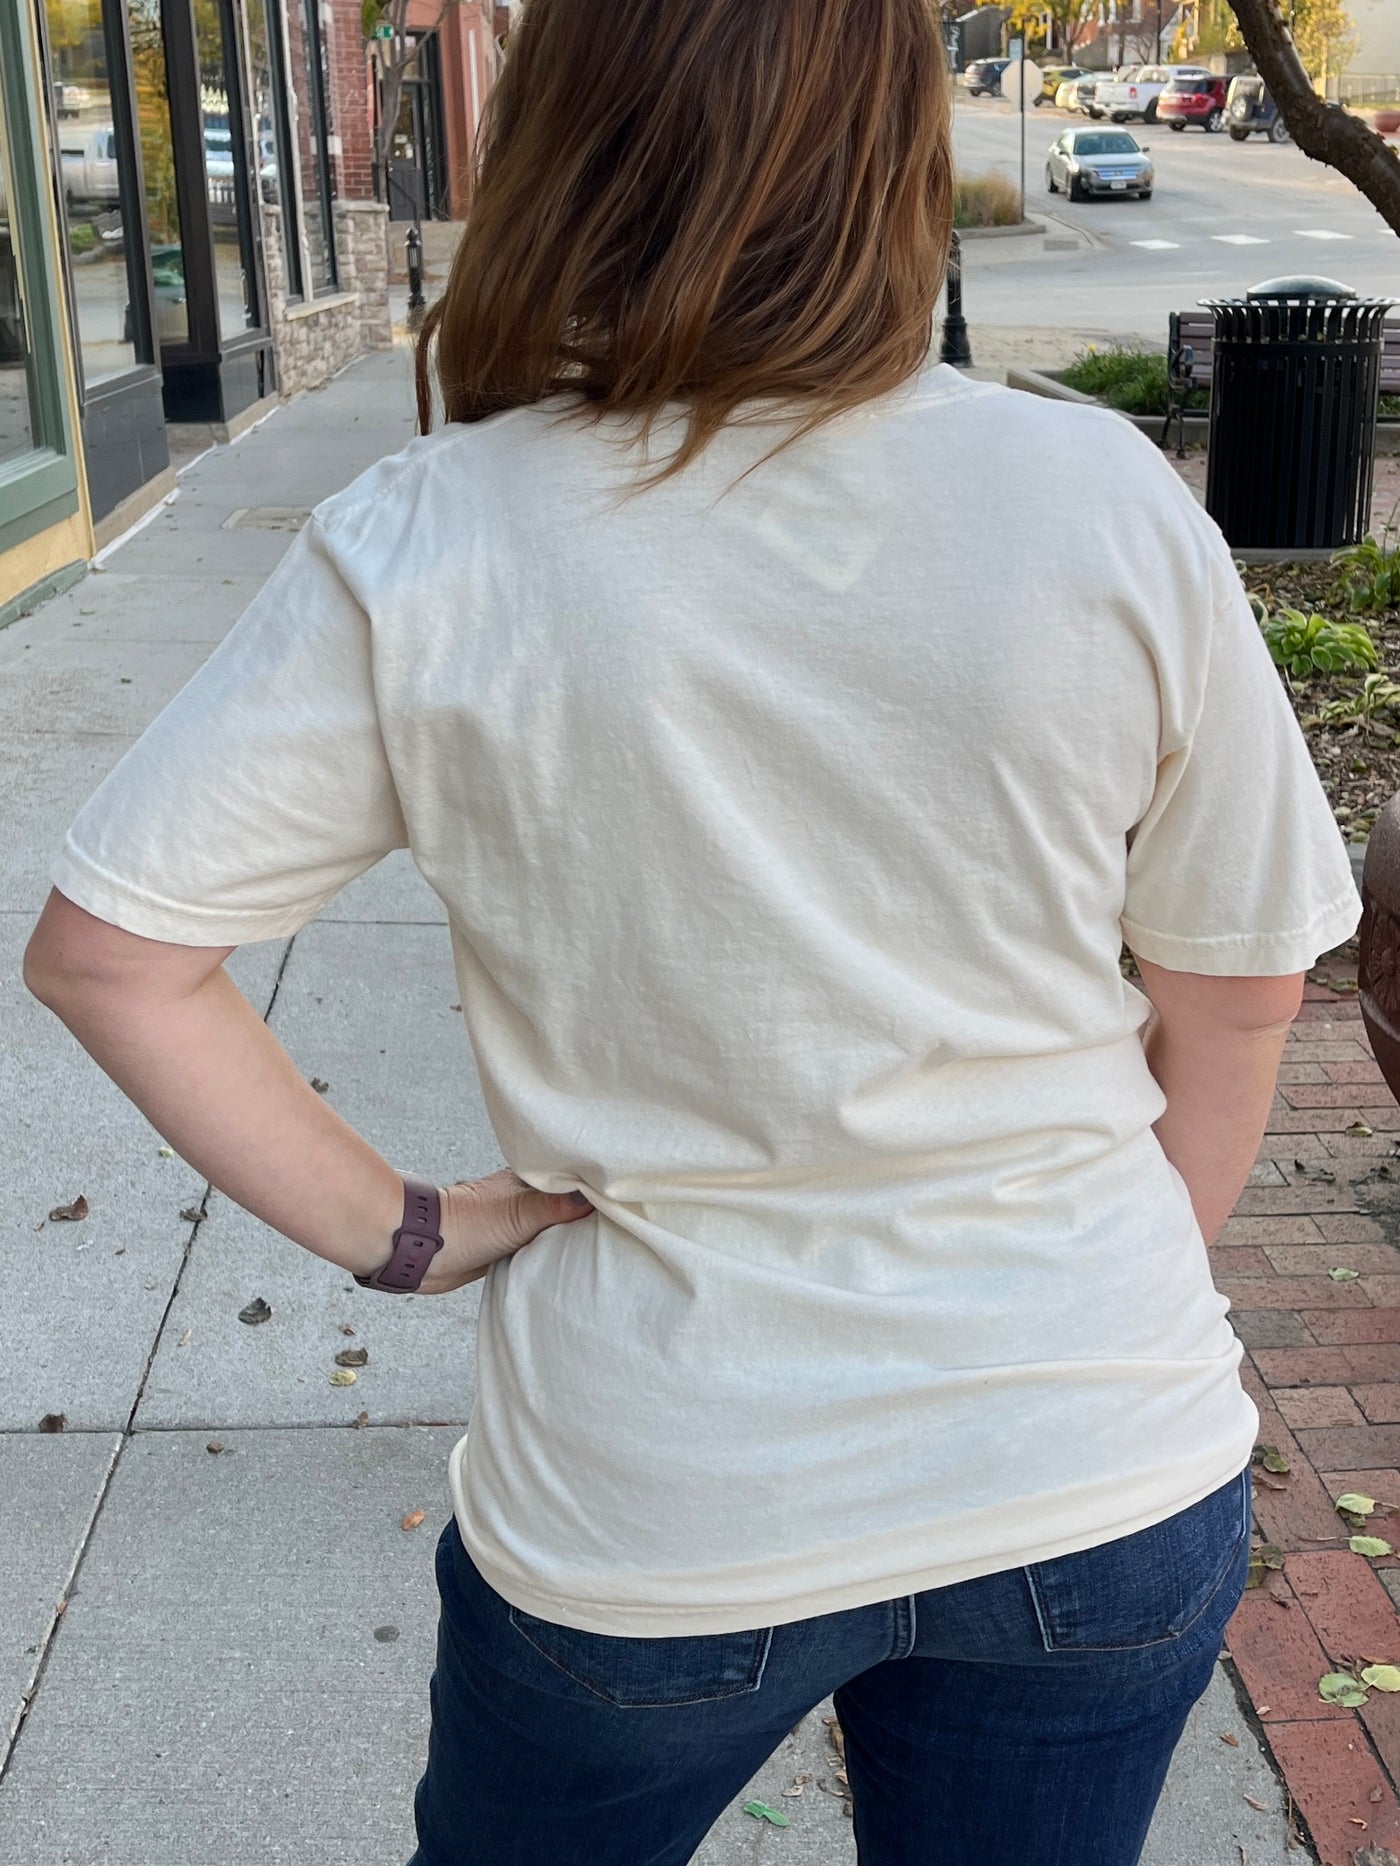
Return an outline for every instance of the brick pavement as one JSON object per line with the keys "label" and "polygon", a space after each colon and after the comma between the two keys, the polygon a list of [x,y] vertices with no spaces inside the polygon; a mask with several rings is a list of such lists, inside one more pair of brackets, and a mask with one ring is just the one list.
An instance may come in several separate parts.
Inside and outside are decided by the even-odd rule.
{"label": "brick pavement", "polygon": [[1261,1413],[1260,1442],[1278,1448],[1291,1468],[1283,1475],[1255,1466],[1256,1543],[1273,1543],[1283,1562],[1247,1593],[1227,1635],[1230,1654],[1323,1866],[1350,1866],[1364,1848],[1400,1849],[1400,1696],[1372,1690],[1364,1708],[1347,1709],[1321,1701],[1317,1682],[1326,1672],[1400,1663],[1400,1555],[1373,1560],[1349,1551],[1350,1528],[1333,1507],[1341,1494],[1360,1491],[1378,1502],[1364,1530],[1400,1547],[1400,1112],[1371,1056],[1354,991],[1355,960],[1343,952],[1311,974],[1300,1016],[1288,1040],[1269,1126],[1251,1181],[1212,1253],[1217,1283],[1233,1304],[1232,1319],[1246,1350],[1242,1376]]}

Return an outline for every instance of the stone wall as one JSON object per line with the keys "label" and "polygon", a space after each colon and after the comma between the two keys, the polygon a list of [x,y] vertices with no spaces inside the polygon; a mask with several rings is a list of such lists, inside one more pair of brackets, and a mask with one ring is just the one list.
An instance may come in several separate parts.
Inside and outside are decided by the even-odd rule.
{"label": "stone wall", "polygon": [[334,202],[334,233],[340,282],[338,291],[308,300],[288,300],[280,207],[263,203],[264,247],[270,312],[280,391],[285,397],[318,386],[366,350],[390,347],[392,339],[387,276],[386,207],[374,202]]}

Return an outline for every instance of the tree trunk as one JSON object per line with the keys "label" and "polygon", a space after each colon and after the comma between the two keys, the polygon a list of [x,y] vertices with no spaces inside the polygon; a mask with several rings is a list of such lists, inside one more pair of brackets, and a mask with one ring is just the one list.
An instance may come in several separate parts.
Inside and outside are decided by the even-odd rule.
{"label": "tree trunk", "polygon": [[1355,184],[1395,232],[1400,233],[1400,156],[1374,131],[1346,109],[1325,103],[1315,92],[1274,0],[1229,0],[1249,50],[1295,142],[1308,158],[1333,168]]}

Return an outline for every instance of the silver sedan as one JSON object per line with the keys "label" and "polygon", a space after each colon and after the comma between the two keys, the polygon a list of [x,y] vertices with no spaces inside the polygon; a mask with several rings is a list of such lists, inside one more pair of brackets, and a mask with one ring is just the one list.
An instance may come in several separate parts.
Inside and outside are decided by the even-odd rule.
{"label": "silver sedan", "polygon": [[1126,129],[1070,128],[1051,145],[1046,162],[1046,186],[1050,193],[1063,192],[1072,200],[1112,194],[1131,195],[1150,200],[1154,185],[1154,173],[1148,150]]}

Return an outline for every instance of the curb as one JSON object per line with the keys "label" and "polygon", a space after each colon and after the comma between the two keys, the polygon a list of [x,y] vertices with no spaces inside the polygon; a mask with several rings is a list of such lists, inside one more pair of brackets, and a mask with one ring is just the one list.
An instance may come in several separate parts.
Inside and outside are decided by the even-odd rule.
{"label": "curb", "polygon": [[1040,234],[1048,231],[1044,223],[1029,216],[1025,221],[1008,225],[998,225],[957,229],[960,242],[979,239]]}

